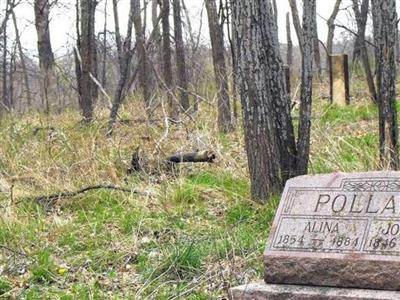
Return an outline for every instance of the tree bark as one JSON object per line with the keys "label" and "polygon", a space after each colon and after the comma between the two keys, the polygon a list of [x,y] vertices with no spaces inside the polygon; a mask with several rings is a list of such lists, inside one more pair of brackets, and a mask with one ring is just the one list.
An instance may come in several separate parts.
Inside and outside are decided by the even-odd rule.
{"label": "tree bark", "polygon": [[238,59],[237,68],[238,80],[241,98],[244,121],[245,142],[251,183],[251,193],[254,200],[265,202],[269,196],[282,190],[285,181],[296,173],[296,150],[294,133],[289,104],[289,98],[286,91],[285,76],[279,52],[279,44],[270,2],[254,0],[242,1],[236,0],[233,6],[233,18],[236,55]]}
{"label": "tree bark", "polygon": [[329,65],[329,55],[333,55],[333,43],[335,27],[335,22],[337,15],[338,15],[341,3],[341,0],[336,0],[333,11],[329,18],[327,22],[328,30],[327,40],[326,44],[328,55],[326,59],[326,63],[328,67]]}
{"label": "tree bark", "polygon": [[107,37],[108,17],[107,8],[108,4],[108,0],[105,0],[104,5],[104,18],[103,37],[103,53],[102,62],[101,79],[101,83],[102,87],[106,90],[107,79],[106,77],[107,57]]}
{"label": "tree bark", "polygon": [[122,65],[122,40],[120,30],[119,20],[118,5],[118,0],[113,0],[113,13],[114,19],[115,33],[115,37],[117,49],[119,66],[120,70],[123,68]]}
{"label": "tree bark", "polygon": [[[1,111],[5,110],[10,111],[11,106],[9,97],[8,84],[8,64],[7,59],[8,55],[7,48],[7,32],[8,26],[7,28],[9,13],[8,15],[7,12],[5,18],[3,22],[4,26],[2,26],[2,45],[3,49],[2,62],[2,106],[0,110]],[[10,0],[7,0],[6,5],[6,12],[10,9]]]}
{"label": "tree bark", "polygon": [[93,119],[93,108],[95,100],[97,96],[97,85],[94,83],[92,77],[97,77],[97,70],[96,45],[94,28],[95,22],[95,13],[97,2],[96,0],[81,0],[80,5],[80,32],[78,39],[79,62],[77,68],[80,68],[80,76],[78,77],[79,83],[78,85],[79,89],[79,104],[82,111],[83,119],[86,122],[91,122]]}
{"label": "tree bark", "polygon": [[27,104],[28,107],[31,107],[32,99],[31,89],[30,87],[29,76],[26,65],[25,59],[20,38],[20,34],[19,31],[15,14],[13,10],[12,15],[15,33],[16,37],[15,37],[20,59],[23,74]]}
{"label": "tree bark", "polygon": [[313,53],[314,49],[313,41],[315,37],[314,30],[316,8],[315,10],[316,0],[303,0],[303,42],[302,76],[301,85],[301,94],[299,131],[298,135],[299,137],[297,145],[298,154],[297,169],[297,175],[302,175],[307,174],[308,170],[310,143],[311,119],[312,97],[313,65]]}
{"label": "tree bark", "polygon": [[145,37],[141,17],[141,5],[140,0],[134,0],[134,9],[133,7],[134,15],[134,21],[133,19],[135,29],[136,39],[136,46],[138,57],[138,68],[139,82],[141,87],[144,103],[146,107],[146,111],[149,111],[151,98],[150,85],[148,72],[149,70],[148,66],[148,62],[145,44]]}
{"label": "tree bark", "polygon": [[375,48],[377,60],[377,81],[379,105],[379,122],[380,158],[383,167],[389,168],[397,170],[399,168],[398,145],[398,134],[396,104],[396,74],[395,53],[396,33],[397,25],[396,0],[382,0],[380,1],[372,1],[374,24],[374,32]]}
{"label": "tree bark", "polygon": [[362,60],[367,81],[369,92],[372,99],[374,103],[377,103],[377,97],[375,84],[372,73],[369,59],[368,52],[365,40],[365,34],[368,16],[369,6],[369,0],[363,0],[361,6],[361,11],[358,4],[358,0],[353,0],[353,9],[355,14],[357,26],[357,35],[354,49],[353,54],[353,65],[357,60],[360,55]]}
{"label": "tree bark", "polygon": [[162,0],[162,25],[163,55],[163,78],[165,85],[167,89],[167,95],[169,111],[169,117],[172,119],[177,119],[179,114],[179,110],[173,98],[173,80],[171,60],[172,58],[171,50],[170,33],[170,24],[169,20],[170,10],[170,0]]}
{"label": "tree bark", "polygon": [[38,52],[41,77],[41,92],[42,102],[45,106],[46,112],[49,113],[50,109],[50,102],[58,102],[53,98],[58,98],[56,84],[57,86],[57,78],[54,69],[54,65],[55,61],[50,38],[50,0],[35,0],[34,6],[35,18],[35,24],[38,40]]}
{"label": "tree bark", "polygon": [[289,11],[286,15],[286,24],[287,42],[287,57],[286,62],[290,69],[292,68],[293,60],[293,45],[291,37],[290,17],[290,14]]}
{"label": "tree bark", "polygon": [[224,51],[223,29],[218,20],[218,15],[215,0],[207,0],[205,1],[208,18],[212,52],[215,78],[218,91],[218,128],[220,132],[231,132],[234,128],[231,115],[228,80]]}
{"label": "tree bark", "polygon": [[188,111],[190,107],[188,92],[187,93],[188,87],[187,74],[186,65],[186,61],[185,48],[183,39],[182,28],[181,11],[181,7],[180,0],[173,0],[174,25],[175,36],[176,56],[176,61],[178,77],[178,82],[180,97],[180,103],[182,111]]}
{"label": "tree bark", "polygon": [[[162,46],[161,43],[162,39],[160,31],[160,27],[158,18],[159,14],[158,15],[159,0],[152,0],[152,8],[151,13],[152,21],[154,36],[154,46],[156,59],[154,60],[157,62],[162,62],[163,60]],[[161,70],[160,63],[155,63],[155,67],[157,71]]]}
{"label": "tree bark", "polygon": [[289,0],[289,3],[291,8],[293,23],[299,43],[299,47],[301,52],[303,52],[303,38],[302,29],[298,12],[296,0]]}
{"label": "tree bark", "polygon": [[315,65],[317,72],[317,77],[319,81],[321,81],[322,69],[321,62],[321,58],[319,45],[318,28],[317,23],[316,4],[314,7],[315,11],[313,14],[314,18],[313,23],[313,35],[314,59]]}

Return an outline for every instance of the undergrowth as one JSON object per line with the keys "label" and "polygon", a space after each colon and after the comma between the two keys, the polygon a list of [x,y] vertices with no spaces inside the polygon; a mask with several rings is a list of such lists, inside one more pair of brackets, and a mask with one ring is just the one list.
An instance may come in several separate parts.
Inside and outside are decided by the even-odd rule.
{"label": "undergrowth", "polygon": [[[184,116],[180,124],[172,125],[166,131],[162,114],[159,121],[147,124],[134,119],[117,125],[112,138],[106,138],[107,113],[97,112],[98,119],[90,126],[81,125],[79,112],[68,111],[58,115],[45,116],[37,114],[5,119],[0,126],[0,178],[12,186],[12,192],[0,192],[0,245],[7,247],[0,249],[0,299],[214,299],[226,297],[229,287],[262,278],[262,253],[280,196],[274,197],[264,206],[251,202],[249,195],[249,186],[243,137],[239,122],[237,131],[231,134],[217,135],[216,121],[217,117],[208,105],[203,105],[197,123]],[[377,111],[373,104],[355,103],[345,108],[328,105],[317,99],[314,105],[310,173],[371,170],[379,168],[378,160]],[[73,190],[96,183],[107,183],[134,188],[137,193],[98,190],[60,201],[53,205],[44,205],[20,200],[27,196],[44,195],[67,190]],[[167,171],[154,172],[165,155],[183,151],[212,149],[219,156],[215,164],[189,164]],[[152,165],[151,171],[127,175],[132,152],[139,147],[142,158]],[[135,115],[138,100],[132,99],[121,114],[128,116]]]}

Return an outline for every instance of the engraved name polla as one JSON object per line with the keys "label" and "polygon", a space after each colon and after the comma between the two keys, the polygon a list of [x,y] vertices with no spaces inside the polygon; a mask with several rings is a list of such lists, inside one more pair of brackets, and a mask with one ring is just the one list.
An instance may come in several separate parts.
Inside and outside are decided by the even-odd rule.
{"label": "engraved name polla", "polygon": [[278,217],[277,227],[268,249],[273,251],[326,252],[389,255],[400,255],[400,181],[396,180],[367,180],[342,182],[339,188],[291,187],[288,190]]}

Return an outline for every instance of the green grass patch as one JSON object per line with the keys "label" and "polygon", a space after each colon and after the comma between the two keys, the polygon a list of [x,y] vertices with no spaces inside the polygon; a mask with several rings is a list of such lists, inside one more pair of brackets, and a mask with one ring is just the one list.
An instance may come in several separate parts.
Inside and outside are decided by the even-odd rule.
{"label": "green grass patch", "polygon": [[0,277],[0,296],[10,291],[12,288],[11,284],[6,278]]}
{"label": "green grass patch", "polygon": [[187,180],[191,183],[195,185],[216,189],[217,189],[223,192],[228,196],[232,198],[243,198],[248,197],[250,188],[248,180],[240,179],[237,178],[228,173],[219,173],[203,172],[198,174],[190,176]]}
{"label": "green grass patch", "polygon": [[54,263],[49,251],[45,249],[39,252],[36,256],[36,260],[34,266],[32,267],[30,281],[34,283],[46,284],[54,282],[55,278],[56,265]]}
{"label": "green grass patch", "polygon": [[363,120],[366,121],[376,119],[378,118],[378,110],[377,106],[372,104],[364,105],[351,105],[344,107],[340,107],[334,104],[324,105],[322,110],[323,112],[321,117],[320,122],[324,124],[329,123],[334,123],[338,124],[343,123],[349,123],[358,122]]}

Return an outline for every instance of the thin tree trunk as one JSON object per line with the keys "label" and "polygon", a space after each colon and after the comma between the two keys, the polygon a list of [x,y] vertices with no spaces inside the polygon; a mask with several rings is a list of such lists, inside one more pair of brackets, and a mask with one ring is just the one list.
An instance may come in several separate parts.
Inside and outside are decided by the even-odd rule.
{"label": "thin tree trunk", "polygon": [[36,31],[38,38],[38,48],[39,62],[41,73],[41,84],[40,82],[42,102],[45,106],[45,110],[48,114],[50,110],[50,102],[59,102],[54,100],[58,97],[56,85],[57,85],[57,80],[54,68],[54,64],[55,62],[50,39],[50,4],[49,0],[35,0],[34,6]]}
{"label": "thin tree trunk", "polygon": [[[3,40],[2,43],[3,50],[2,65],[2,103],[4,107],[0,108],[3,110],[4,108],[9,111],[10,109],[9,95],[7,79],[8,77],[8,64],[7,59],[8,55],[7,48],[7,28],[8,18],[7,16],[4,24],[5,24],[3,28],[2,35]],[[6,12],[9,8],[10,1],[8,0],[6,4]]]}
{"label": "thin tree trunk", "polygon": [[106,90],[107,79],[106,77],[107,57],[107,38],[108,16],[107,12],[108,0],[105,0],[104,5],[104,18],[103,37],[103,51],[102,64],[101,79],[101,83],[102,87]]}
{"label": "thin tree trunk", "polygon": [[8,76],[9,76],[8,80],[9,84],[9,102],[11,112],[15,107],[14,90],[14,76],[16,72],[16,53],[17,49],[16,48],[17,46],[15,42],[14,45],[12,53],[11,53]]}
{"label": "thin tree trunk", "polygon": [[314,56],[315,66],[317,70],[317,77],[320,82],[321,80],[322,71],[321,62],[321,58],[319,44],[319,39],[318,34],[317,23],[316,4],[314,7],[315,11],[313,14],[314,18],[313,35],[314,35],[313,42],[314,52]]}
{"label": "thin tree trunk", "polygon": [[218,91],[218,127],[220,132],[231,132],[234,128],[232,121],[230,104],[229,91],[227,72],[224,54],[224,48],[223,29],[218,20],[218,15],[215,0],[205,0],[208,17],[210,35],[214,69],[215,78]]}
{"label": "thin tree trunk", "polygon": [[172,119],[177,119],[179,114],[179,109],[177,109],[177,105],[174,101],[172,93],[173,89],[173,80],[171,59],[172,59],[171,49],[170,34],[170,24],[169,20],[170,10],[170,0],[162,0],[162,28],[163,34],[162,32],[163,48],[163,78],[165,85],[167,89],[167,95],[169,111],[169,117]]}
{"label": "thin tree trunk", "polygon": [[92,77],[97,77],[97,66],[96,51],[94,27],[95,19],[95,13],[97,2],[96,0],[82,0],[80,3],[80,32],[78,46],[79,56],[80,58],[79,63],[80,75],[78,79],[79,81],[78,88],[79,86],[79,102],[82,112],[84,122],[91,122],[93,119],[93,108],[95,100],[97,96],[97,87],[93,81]]}
{"label": "thin tree trunk", "polygon": [[365,40],[365,34],[368,16],[369,6],[369,0],[363,0],[361,6],[361,10],[359,9],[358,0],[353,0],[353,9],[355,13],[357,26],[357,35],[355,44],[355,48],[353,54],[353,65],[356,61],[358,56],[361,56],[362,61],[367,81],[369,92],[372,99],[374,103],[377,103],[377,96],[375,84],[373,77],[369,60],[368,52]]}
{"label": "thin tree trunk", "polygon": [[398,134],[396,104],[396,74],[395,53],[396,33],[397,25],[396,0],[382,0],[380,1],[372,1],[373,7],[374,26],[377,26],[374,31],[374,38],[376,42],[377,70],[379,102],[379,126],[380,148],[380,155],[382,166],[397,170],[399,168],[398,145]]}
{"label": "thin tree trunk", "polygon": [[333,55],[333,43],[335,27],[335,22],[337,15],[338,15],[341,3],[341,0],[336,0],[332,13],[327,21],[328,31],[326,46],[328,54],[327,58],[326,59],[326,64],[328,68],[330,64],[329,61],[329,55]]}
{"label": "thin tree trunk", "polygon": [[302,29],[301,25],[298,11],[297,6],[296,0],[289,0],[289,2],[291,9],[292,14],[293,24],[295,28],[296,34],[298,38],[300,51],[303,52],[303,38]]}
{"label": "thin tree trunk", "polygon": [[237,95],[238,95],[237,86],[237,76],[235,71],[236,69],[237,60],[234,48],[234,43],[232,33],[232,4],[232,0],[225,0],[226,14],[227,15],[226,19],[227,35],[229,43],[231,55],[232,67],[232,75],[233,79],[232,83],[233,97],[233,104],[232,102],[233,110],[233,118],[234,116],[233,122],[237,122],[238,118]]}
{"label": "thin tree trunk", "polygon": [[299,130],[298,137],[299,135],[297,146],[298,153],[297,170],[297,175],[307,174],[308,170],[310,143],[311,119],[312,97],[313,65],[313,55],[314,47],[313,42],[315,35],[313,32],[315,24],[315,18],[316,8],[315,10],[316,0],[304,0],[303,3],[303,42],[304,40],[303,49],[302,69],[300,115]]}
{"label": "thin tree trunk", "polygon": [[119,21],[118,6],[118,1],[120,0],[113,0],[113,13],[114,17],[115,35],[117,49],[119,66],[120,70],[123,68],[122,63],[122,41],[121,37]]}
{"label": "thin tree trunk", "polygon": [[[134,51],[131,49],[132,45],[132,38],[133,22],[135,14],[134,10],[135,6],[134,0],[130,0],[130,5],[129,18],[128,20],[126,37],[122,46],[121,44],[121,62],[118,82],[114,97],[109,119],[108,130],[107,135],[111,136],[114,125],[116,121],[119,108],[123,101],[125,97],[125,93],[128,79],[129,75],[129,70],[131,63],[132,58]],[[119,7],[115,7],[116,11]]]}
{"label": "thin tree trunk", "polygon": [[187,93],[188,87],[187,74],[186,65],[186,61],[185,48],[183,38],[182,30],[181,9],[180,0],[173,0],[174,24],[175,37],[176,55],[176,59],[178,78],[178,83],[180,91],[180,103],[182,111],[187,111],[190,106],[188,92]]}
{"label": "thin tree trunk", "polygon": [[135,29],[136,39],[136,46],[138,57],[138,66],[139,82],[141,87],[143,98],[144,103],[147,111],[149,111],[151,98],[149,78],[148,71],[148,62],[145,44],[145,39],[143,27],[141,17],[141,5],[140,0],[134,0],[134,21],[133,19]]}
{"label": "thin tree trunk", "polygon": [[157,71],[161,69],[160,66],[161,65],[157,62],[161,62],[163,61],[162,48],[161,42],[162,40],[158,19],[159,13],[158,15],[159,0],[152,0],[152,14],[151,12],[154,37],[154,44],[155,54],[156,60],[155,58],[156,64],[155,66]]}
{"label": "thin tree trunk", "polygon": [[286,24],[287,42],[287,57],[286,62],[290,69],[292,69],[293,59],[293,45],[291,37],[290,15],[289,11],[286,15]]}
{"label": "thin tree trunk", "polygon": [[17,45],[21,64],[23,74],[25,89],[25,91],[27,102],[28,107],[31,107],[32,99],[30,86],[29,77],[26,65],[25,58],[25,57],[23,53],[19,30],[17,24],[16,15],[15,17],[15,13],[13,10],[12,15],[14,25],[15,35]]}

